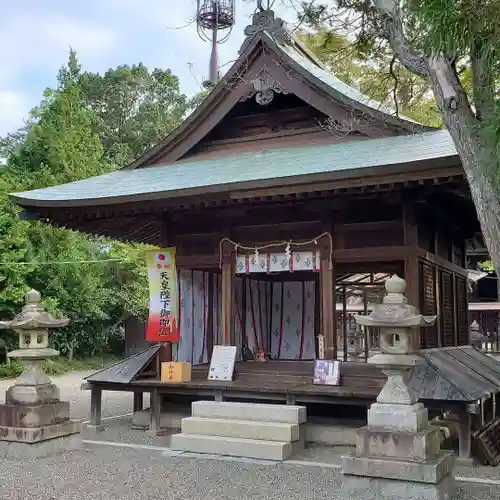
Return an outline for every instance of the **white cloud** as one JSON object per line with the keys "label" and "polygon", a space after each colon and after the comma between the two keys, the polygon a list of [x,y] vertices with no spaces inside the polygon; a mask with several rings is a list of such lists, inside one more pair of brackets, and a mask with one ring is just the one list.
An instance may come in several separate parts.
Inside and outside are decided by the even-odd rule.
{"label": "white cloud", "polygon": [[[199,85],[207,75],[210,52],[210,44],[199,39],[193,19],[196,11],[196,0],[87,0],[83,2],[21,0],[6,7],[0,5],[0,104],[0,136],[22,125],[28,110],[39,102],[43,88],[53,85],[58,68],[66,62],[69,46],[75,49],[84,68],[93,71],[103,71],[112,66],[142,62],[150,67],[169,68],[180,78],[182,91],[192,94],[200,90]],[[226,71],[238,56],[237,52],[244,38],[243,32],[255,8],[255,1],[236,0],[236,24],[228,42],[220,46],[219,55],[222,72]],[[291,8],[286,9],[282,4],[296,0],[276,0],[275,10],[278,14],[294,23],[296,15]]]}
{"label": "white cloud", "polygon": [[[24,75],[25,71],[31,75],[39,71],[55,75],[57,70],[67,59],[69,47],[74,48],[81,59],[91,60],[100,57],[115,47],[118,41],[118,33],[112,28],[79,20],[68,16],[47,14],[34,16],[28,13],[11,16],[0,21],[0,86],[0,136],[22,125],[23,119],[29,110],[37,101],[29,103],[26,96],[17,89],[21,86],[27,86]],[[53,82],[39,85],[38,99],[44,88]]]}
{"label": "white cloud", "polygon": [[0,78],[5,79],[14,77],[22,69],[42,66],[51,68],[60,66],[67,56],[68,49],[71,45],[81,56],[89,58],[100,56],[113,48],[119,39],[116,31],[109,27],[91,23],[60,15],[45,15],[34,17],[27,15],[17,15],[0,22],[0,64],[2,68],[7,70]]}
{"label": "white cloud", "polygon": [[21,93],[16,92],[12,90],[0,90],[0,136],[3,136],[17,128],[12,124],[22,125],[22,120],[23,116],[26,116],[29,109],[29,104],[27,101],[26,96]]}

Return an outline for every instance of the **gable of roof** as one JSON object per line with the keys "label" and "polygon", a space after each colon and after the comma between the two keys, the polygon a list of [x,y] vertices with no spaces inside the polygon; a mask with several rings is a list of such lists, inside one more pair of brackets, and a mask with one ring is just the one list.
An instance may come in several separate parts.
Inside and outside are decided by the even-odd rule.
{"label": "gable of roof", "polygon": [[258,60],[265,54],[288,72],[292,72],[311,87],[313,91],[325,94],[330,99],[358,112],[399,129],[403,133],[412,133],[428,131],[433,129],[402,116],[397,116],[394,110],[372,99],[335,77],[295,36],[290,33],[282,19],[275,18],[273,10],[255,13],[252,24],[245,29],[247,37],[242,46],[239,57],[202,103],[174,130],[163,140],[124,169],[133,169],[152,165],[163,159],[173,162],[178,160],[193,147],[217,125],[245,95],[260,72],[269,68],[259,67]]}

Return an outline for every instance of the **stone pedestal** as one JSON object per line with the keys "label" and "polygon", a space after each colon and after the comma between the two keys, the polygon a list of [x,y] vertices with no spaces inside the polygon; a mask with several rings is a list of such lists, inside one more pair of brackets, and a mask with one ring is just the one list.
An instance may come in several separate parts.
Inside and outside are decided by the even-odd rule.
{"label": "stone pedestal", "polygon": [[450,498],[454,491],[452,472],[454,458],[452,452],[441,451],[439,429],[429,425],[427,409],[418,400],[407,383],[411,369],[424,361],[418,353],[420,327],[431,324],[436,318],[424,318],[418,314],[414,307],[407,305],[404,295],[404,281],[393,276],[386,284],[387,294],[382,304],[375,307],[371,315],[357,318],[358,323],[368,326],[377,326],[380,330],[381,353],[375,355],[367,361],[379,368],[389,377],[375,403],[368,410],[368,425],[357,430],[357,443],[355,457],[343,457],[344,488],[342,493],[344,498],[411,499],[441,499]]}
{"label": "stone pedestal", "polygon": [[438,484],[423,483],[406,481],[395,481],[393,480],[351,476],[344,476],[343,481],[341,497],[350,500],[440,500],[451,500],[455,495],[456,489],[456,485],[451,476],[448,476]]}
{"label": "stone pedestal", "polygon": [[8,457],[13,458],[42,457],[55,452],[80,447],[80,441],[73,438],[80,431],[80,422],[71,420],[69,403],[60,401],[58,389],[44,372],[41,365],[43,360],[58,355],[57,351],[48,347],[48,329],[68,325],[68,319],[56,320],[40,306],[40,293],[31,290],[26,297],[26,305],[21,313],[9,322],[1,322],[0,327],[11,328],[18,332],[20,337],[20,349],[9,353],[10,358],[19,360],[24,365],[24,372],[6,392],[5,404],[0,405],[0,458]]}

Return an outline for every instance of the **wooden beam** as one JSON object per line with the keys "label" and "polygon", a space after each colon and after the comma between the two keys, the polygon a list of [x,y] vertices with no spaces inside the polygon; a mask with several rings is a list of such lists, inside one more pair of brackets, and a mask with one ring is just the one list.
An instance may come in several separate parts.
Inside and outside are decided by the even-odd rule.
{"label": "wooden beam", "polygon": [[250,198],[256,198],[285,195],[346,189],[356,189],[360,190],[363,188],[382,187],[388,185],[411,183],[422,181],[427,181],[432,182],[436,179],[442,179],[446,182],[449,182],[449,178],[462,173],[461,167],[444,167],[446,168],[432,169],[423,171],[419,170],[395,173],[393,168],[380,175],[366,175],[360,178],[323,180],[316,180],[316,177],[325,177],[325,175],[313,174],[308,175],[306,179],[300,183],[295,178],[281,179],[281,186],[269,187],[272,182],[268,182],[266,187],[257,187],[245,189],[234,189],[230,194],[230,199],[236,200]]}
{"label": "wooden beam", "polygon": [[404,261],[405,257],[410,254],[414,247],[404,246],[382,247],[353,248],[349,249],[335,249],[333,253],[335,263],[364,262],[377,262],[400,261]]}
{"label": "wooden beam", "polygon": [[419,247],[414,247],[415,254],[431,263],[435,264],[459,275],[463,277],[467,278],[468,276],[467,270],[448,261],[447,260],[437,256],[432,253],[425,250]]}
{"label": "wooden beam", "polygon": [[188,269],[219,269],[219,256],[214,254],[187,255],[181,255],[183,254],[177,256],[177,263],[178,267]]}

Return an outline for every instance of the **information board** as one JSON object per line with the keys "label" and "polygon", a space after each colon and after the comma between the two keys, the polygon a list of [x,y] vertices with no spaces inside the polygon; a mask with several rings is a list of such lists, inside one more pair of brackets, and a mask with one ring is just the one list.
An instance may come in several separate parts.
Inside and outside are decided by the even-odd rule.
{"label": "information board", "polygon": [[331,385],[336,386],[340,385],[340,361],[332,360],[324,360],[319,359],[315,360],[313,378],[313,384],[322,385]]}
{"label": "information board", "polygon": [[232,381],[233,377],[237,351],[237,346],[226,346],[216,345],[213,349],[208,376],[208,380],[217,380]]}

